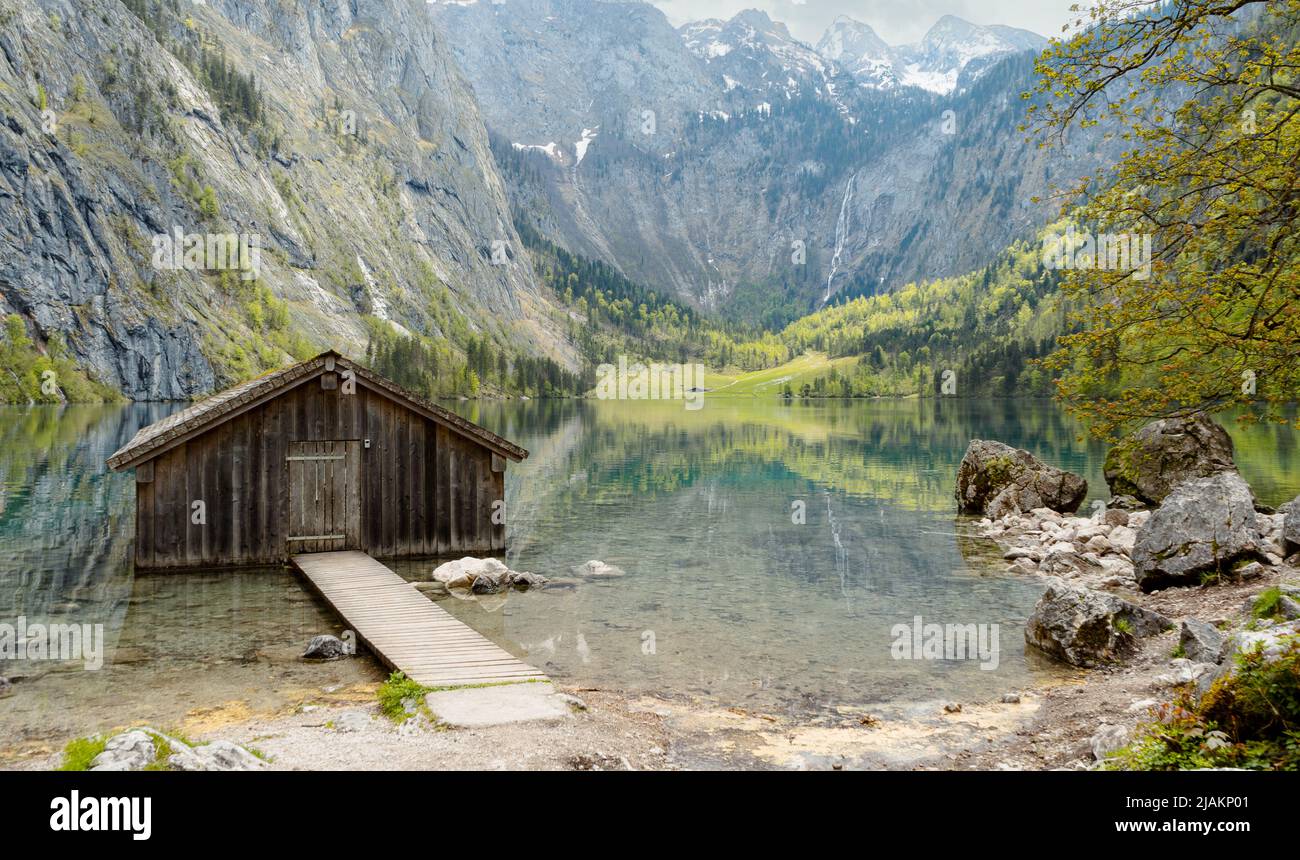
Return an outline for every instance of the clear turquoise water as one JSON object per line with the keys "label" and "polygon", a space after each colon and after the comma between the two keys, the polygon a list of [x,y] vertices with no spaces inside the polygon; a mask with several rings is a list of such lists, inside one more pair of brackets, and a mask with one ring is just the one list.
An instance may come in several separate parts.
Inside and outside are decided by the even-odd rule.
{"label": "clear turquoise water", "polygon": [[[563,681],[585,686],[709,697],[728,704],[799,712],[943,698],[971,701],[1035,683],[1054,670],[1023,650],[1022,624],[1042,588],[1037,581],[1005,573],[994,548],[953,515],[952,488],[957,462],[971,437],[1004,440],[1088,477],[1094,498],[1107,495],[1100,471],[1105,451],[1049,402],[830,401],[803,403],[713,398],[697,413],[669,403],[545,402],[456,404],[454,409],[530,449],[531,457],[507,471],[509,566],[575,582],[571,588],[467,600],[442,595],[440,603],[485,634]],[[15,695],[0,700],[0,736],[28,744],[145,719],[177,726],[189,715],[238,703],[264,709],[288,706],[327,688],[373,681],[382,675],[370,660],[311,666],[295,659],[309,636],[342,628],[287,570],[136,575],[130,563],[134,513],[132,477],[108,473],[103,461],[137,430],[177,407],[168,404],[126,407],[0,408],[0,620],[103,622],[108,646],[106,669],[92,673],[65,666],[0,666],[0,673],[19,677]],[[986,672],[971,661],[906,661],[891,658],[892,627],[921,615],[927,622],[1000,624],[999,667]],[[1240,468],[1264,503],[1276,504],[1300,494],[1300,456],[1296,431],[1280,427],[1233,428]],[[571,569],[593,558],[618,566],[626,576],[602,581],[580,580]],[[429,578],[434,562],[394,565],[411,579]],[[793,504],[803,503],[805,522],[795,523]]]}

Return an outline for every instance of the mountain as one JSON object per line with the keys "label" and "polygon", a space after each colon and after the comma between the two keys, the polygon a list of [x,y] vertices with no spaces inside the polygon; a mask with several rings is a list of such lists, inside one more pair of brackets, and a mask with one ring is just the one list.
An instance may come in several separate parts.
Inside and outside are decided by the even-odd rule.
{"label": "mountain", "polygon": [[[134,399],[189,398],[330,345],[361,354],[374,331],[429,335],[455,355],[473,337],[573,364],[577,356],[555,329],[550,299],[522,258],[504,184],[496,170],[484,121],[447,43],[422,4],[403,0],[206,0],[5,0],[0,9],[0,315],[16,316],[37,347],[62,349],[104,383]],[[209,243],[231,233],[257,241],[261,260],[213,266],[210,257],[176,268],[181,256],[159,255],[159,242],[176,235]]]}
{"label": "mountain", "polygon": [[941,93],[952,92],[964,77],[969,85],[972,78],[991,66],[991,62],[1003,56],[1028,50],[1042,50],[1047,40],[1027,31],[1004,27],[995,29],[976,25],[951,15],[945,15],[934,24],[917,45],[900,48],[896,64],[901,71],[901,83]]}
{"label": "mountain", "polygon": [[1047,39],[1029,31],[1000,25],[978,26],[952,15],[944,15],[932,26],[919,43],[895,47],[888,46],[868,25],[842,15],[834,21],[818,43],[817,50],[824,58],[842,66],[864,86],[879,88],[913,86],[940,94],[951,93],[960,86],[967,86],[999,60],[1013,54],[1029,51],[1039,52],[1047,45]]}
{"label": "mountain", "polygon": [[[513,0],[504,4],[431,6],[481,104],[515,213],[544,238],[578,255],[610,264],[621,275],[693,306],[731,318],[781,325],[844,291],[872,292],[979,268],[1015,238],[1030,234],[1056,213],[1044,199],[1052,182],[1064,183],[1097,162],[1096,141],[1082,134],[1065,157],[1027,144],[1017,128],[1025,108],[1019,94],[1032,86],[1032,57],[997,40],[987,56],[974,48],[988,39],[986,28],[966,29],[967,43],[951,26],[936,26],[913,60],[930,75],[943,63],[972,68],[984,57],[989,63],[946,94],[903,85],[886,88],[847,85],[839,63],[880,48],[871,31],[842,25],[821,47],[841,53],[822,73],[780,26],[758,12],[688,26],[675,33],[661,11],[645,3],[589,0]],[[567,81],[578,68],[582,79],[563,89],[529,84],[552,76]],[[598,125],[596,135],[576,158],[578,136]],[[653,111],[650,128],[638,119],[641,108]]]}
{"label": "mountain", "polygon": [[838,73],[837,69],[814,49],[794,38],[784,24],[773,22],[765,12],[747,9],[728,21],[713,19],[688,23],[678,30],[686,46],[722,84],[725,92],[740,87],[771,97],[789,97],[805,87],[821,89]]}
{"label": "mountain", "polygon": [[460,68],[467,70],[487,125],[523,149],[545,153],[557,161],[573,165],[601,135],[635,133],[642,148],[664,152],[697,111],[715,106],[722,89],[687,49],[674,29],[660,11],[644,3],[610,3],[588,0],[512,0],[508,3],[435,2],[427,6],[436,26],[445,32]]}
{"label": "mountain", "polygon": [[830,26],[817,44],[816,50],[824,58],[839,65],[862,85],[883,88],[898,86],[900,79],[895,67],[894,49],[878,36],[871,26],[841,15]]}

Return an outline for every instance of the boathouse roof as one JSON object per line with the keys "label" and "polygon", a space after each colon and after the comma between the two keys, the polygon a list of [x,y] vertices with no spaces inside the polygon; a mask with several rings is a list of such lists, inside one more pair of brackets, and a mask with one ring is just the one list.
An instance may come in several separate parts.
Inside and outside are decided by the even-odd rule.
{"label": "boathouse roof", "polygon": [[325,373],[341,369],[352,370],[357,382],[401,405],[507,458],[520,462],[529,455],[526,450],[422,397],[413,393],[346,358],[333,349],[306,361],[273,371],[213,395],[137,432],[130,442],[109,458],[108,466],[115,471],[133,467],[156,457],[170,449]]}

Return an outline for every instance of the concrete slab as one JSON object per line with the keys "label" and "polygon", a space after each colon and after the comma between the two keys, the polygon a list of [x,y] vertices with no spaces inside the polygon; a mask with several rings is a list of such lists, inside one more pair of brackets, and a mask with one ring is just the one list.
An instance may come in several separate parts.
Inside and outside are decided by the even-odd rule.
{"label": "concrete slab", "polygon": [[427,705],[440,722],[455,728],[469,728],[509,724],[537,720],[569,719],[573,716],[570,704],[572,698],[557,692],[552,684],[544,682],[531,682],[434,692],[425,697]]}

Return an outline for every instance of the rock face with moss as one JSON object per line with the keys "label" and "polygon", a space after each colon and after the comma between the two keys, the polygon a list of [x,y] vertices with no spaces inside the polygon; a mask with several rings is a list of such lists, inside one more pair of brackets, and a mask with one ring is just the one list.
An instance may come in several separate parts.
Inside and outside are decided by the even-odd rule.
{"label": "rock face with moss", "polygon": [[1132,496],[1149,505],[1158,505],[1182,482],[1236,469],[1231,438],[1223,427],[1202,412],[1190,417],[1163,419],[1151,422],[1110,449],[1104,463],[1104,475],[1113,496]]}
{"label": "rock face with moss", "polygon": [[[199,396],[330,346],[362,355],[372,328],[464,342],[470,331],[503,343],[524,325],[537,349],[573,366],[578,359],[549,313],[548,297],[523,259],[509,204],[472,91],[456,67],[450,44],[430,19],[427,4],[405,0],[156,2],[152,0],[7,0],[0,9],[0,316],[17,315],[34,353],[63,359],[133,400],[170,400]],[[154,244],[178,232],[191,237],[256,236],[260,249],[258,266],[240,271],[221,255],[178,269]]]}
{"label": "rock face with moss", "polygon": [[1250,488],[1236,472],[1222,472],[1215,475],[1186,481],[1173,489],[1139,532],[1133,553],[1136,580],[1140,588],[1147,592],[1175,585],[1197,584],[1205,577],[1230,577],[1238,566],[1264,558],[1258,521]]}
{"label": "rock face with moss", "polygon": [[1137,638],[1155,635],[1171,627],[1173,623],[1160,614],[1140,607],[1111,594],[1068,583],[1061,578],[1052,578],[1025,626],[1025,641],[1054,657],[1077,666],[1092,668],[1116,662],[1135,650]]}
{"label": "rock face with moss", "polygon": [[959,513],[982,514],[993,518],[1044,508],[1067,513],[1075,512],[1087,494],[1087,482],[1083,477],[1045,464],[1028,452],[994,441],[972,440],[958,468],[956,495]]}

